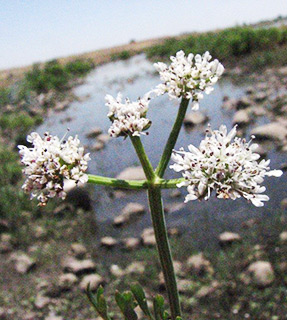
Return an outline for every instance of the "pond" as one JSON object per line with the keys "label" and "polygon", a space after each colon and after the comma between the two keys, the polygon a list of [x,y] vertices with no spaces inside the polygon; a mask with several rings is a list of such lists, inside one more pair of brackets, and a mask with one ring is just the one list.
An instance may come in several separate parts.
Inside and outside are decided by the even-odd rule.
{"label": "pond", "polygon": [[[95,139],[89,139],[85,136],[95,127],[101,127],[106,134],[110,125],[104,98],[107,93],[115,96],[120,91],[124,97],[128,97],[133,100],[155,87],[159,82],[159,77],[150,61],[146,59],[145,55],[141,54],[124,61],[112,62],[98,67],[86,78],[85,83],[75,88],[75,93],[81,100],[72,103],[68,109],[60,113],[52,112],[38,130],[41,134],[47,130],[62,137],[69,126],[71,135],[78,134],[81,142],[89,148],[95,143]],[[279,179],[269,178],[265,183],[270,200],[263,208],[257,208],[241,199],[235,201],[212,198],[208,201],[200,202],[196,201],[187,203],[181,209],[167,215],[168,226],[175,226],[192,233],[195,238],[202,239],[198,242],[205,245],[222,231],[239,231],[242,222],[255,217],[262,219],[267,215],[273,215],[280,206],[280,201],[287,196],[286,175]],[[156,166],[168,136],[177,112],[178,102],[168,100],[167,96],[163,96],[151,101],[148,117],[153,123],[149,131],[149,136],[142,136],[143,143],[154,167]],[[113,138],[102,151],[91,152],[91,159],[88,172],[96,174],[114,177],[126,167],[140,165],[130,141],[122,138]],[[215,87],[214,92],[204,98],[200,105],[200,110],[208,115],[211,126],[216,129],[222,124],[226,124],[228,129],[232,129],[232,118],[235,111],[227,111],[221,108],[224,95],[237,99],[245,94],[245,85],[237,86],[229,80],[221,79]],[[100,186],[95,186],[93,195],[95,212],[97,221],[104,226],[111,225],[112,220],[126,204],[132,201],[142,203],[147,207],[146,196],[145,192],[128,192],[126,197],[118,199],[112,197],[112,190]],[[203,137],[206,125],[190,129],[183,127],[175,148],[184,147],[191,143],[197,146]],[[150,218],[147,214],[124,229],[109,228],[109,233],[120,237],[137,235],[146,227],[151,226]],[[278,168],[286,159],[286,154],[278,152],[269,145],[267,157],[271,159],[271,168]],[[175,199],[171,199],[169,190],[163,191],[165,204],[178,203],[183,202],[186,191],[181,188],[182,197]],[[171,178],[181,177],[168,168],[164,177]],[[257,118],[253,124],[267,122],[265,118]],[[251,129],[247,129],[247,139],[249,134]]]}

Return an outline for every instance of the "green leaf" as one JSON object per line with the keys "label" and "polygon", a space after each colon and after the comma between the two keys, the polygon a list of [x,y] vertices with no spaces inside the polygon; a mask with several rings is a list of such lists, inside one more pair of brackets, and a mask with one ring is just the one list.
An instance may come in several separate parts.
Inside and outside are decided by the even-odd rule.
{"label": "green leaf", "polygon": [[131,290],[135,298],[141,309],[148,318],[149,316],[149,319],[153,320],[153,317],[148,307],[146,297],[143,289],[139,284],[135,284],[131,286]]}
{"label": "green leaf", "polygon": [[161,320],[165,318],[163,318],[164,310],[164,299],[161,295],[157,295],[154,299],[153,302],[155,318],[157,320]]}
{"label": "green leaf", "polygon": [[94,296],[90,288],[90,284],[88,284],[86,292],[87,292],[87,295],[90,302],[99,315],[105,320],[111,320],[111,319],[108,314],[108,311],[106,301],[103,294],[104,292],[104,290],[102,286],[99,286],[99,287],[95,295]]}
{"label": "green leaf", "polygon": [[137,315],[134,310],[134,309],[137,305],[134,300],[131,292],[127,291],[123,293],[116,291],[115,296],[116,302],[125,318],[125,320],[136,320],[138,319]]}

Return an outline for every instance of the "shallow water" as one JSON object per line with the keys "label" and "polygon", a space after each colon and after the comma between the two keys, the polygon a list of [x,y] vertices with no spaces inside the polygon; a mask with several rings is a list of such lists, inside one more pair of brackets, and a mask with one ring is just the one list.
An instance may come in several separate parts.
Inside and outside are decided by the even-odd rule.
{"label": "shallow water", "polygon": [[[94,145],[95,139],[87,139],[86,135],[94,127],[101,127],[106,134],[110,124],[104,99],[106,93],[116,96],[117,92],[121,91],[124,97],[135,99],[156,86],[159,82],[158,75],[154,73],[154,68],[144,55],[138,55],[128,60],[109,63],[99,67],[87,77],[85,83],[75,89],[75,93],[81,98],[82,102],[75,102],[66,110],[60,113],[52,113],[38,130],[42,133],[47,130],[62,137],[69,126],[71,135],[77,134],[84,145],[89,146]],[[213,198],[206,202],[190,202],[181,210],[167,215],[168,226],[177,226],[191,231],[195,237],[202,239],[202,243],[211,239],[220,232],[226,230],[236,230],[240,229],[241,222],[253,217],[264,218],[265,215],[272,215],[279,208],[281,200],[287,196],[287,179],[285,174],[282,178],[271,178],[266,180],[267,193],[271,199],[263,208],[257,208],[241,199],[235,201],[227,200],[220,200]],[[149,136],[143,136],[142,141],[154,167],[156,166],[176,115],[178,102],[170,101],[164,96],[151,101],[148,117],[154,123],[149,130]],[[91,153],[92,160],[89,165],[90,173],[114,177],[125,168],[140,164],[129,140],[124,141],[122,137],[110,141],[102,151]],[[208,115],[212,128],[217,128],[224,123],[231,130],[234,111],[226,111],[221,108],[222,100],[225,95],[236,98],[244,95],[244,86],[236,86],[228,80],[222,79],[216,86],[214,92],[204,98],[200,106],[200,110]],[[112,218],[119,214],[120,210],[130,201],[137,201],[147,205],[145,192],[132,192],[122,199],[115,199],[111,197],[111,190],[97,185],[94,192],[94,203],[97,220],[108,226]],[[183,127],[175,148],[184,147],[191,143],[197,146],[203,137],[205,126],[199,126],[191,130]],[[150,225],[150,216],[146,214],[136,222],[125,228],[118,230],[110,230],[111,234],[118,236],[137,235],[144,228]],[[286,159],[286,154],[278,152],[270,144],[268,154],[272,168],[278,168]],[[186,191],[182,189],[182,196],[178,199],[171,199],[169,195],[171,191],[163,191],[165,203],[182,202]],[[181,177],[168,168],[164,177]],[[261,124],[269,120],[264,118],[257,118],[254,123]],[[71,118],[71,122],[65,122],[67,118]]]}

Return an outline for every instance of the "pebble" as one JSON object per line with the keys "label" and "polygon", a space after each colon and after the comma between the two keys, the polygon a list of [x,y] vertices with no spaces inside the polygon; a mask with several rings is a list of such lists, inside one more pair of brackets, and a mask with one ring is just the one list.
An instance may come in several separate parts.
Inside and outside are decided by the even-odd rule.
{"label": "pebble", "polygon": [[219,241],[220,245],[224,246],[226,245],[230,245],[236,242],[238,242],[242,240],[240,235],[236,233],[230,232],[224,232],[219,235]]}
{"label": "pebble", "polygon": [[89,283],[91,291],[96,291],[99,285],[103,284],[104,282],[104,280],[100,275],[96,274],[91,274],[84,277],[83,278],[79,285],[80,289],[83,291],[84,291],[87,289]]}
{"label": "pebble", "polygon": [[115,238],[107,236],[102,238],[101,239],[101,245],[108,248],[111,248],[118,244],[118,242]]}
{"label": "pebble", "polygon": [[72,257],[69,257],[65,259],[62,265],[64,270],[65,271],[73,273],[77,275],[88,273],[95,271],[96,267],[95,263],[91,260],[90,259],[82,260],[78,260]]}

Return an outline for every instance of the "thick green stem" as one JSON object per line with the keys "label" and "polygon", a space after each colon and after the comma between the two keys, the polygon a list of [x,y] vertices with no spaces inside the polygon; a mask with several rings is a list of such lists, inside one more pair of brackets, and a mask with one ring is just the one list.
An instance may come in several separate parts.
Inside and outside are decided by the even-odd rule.
{"label": "thick green stem", "polygon": [[130,135],[131,140],[133,145],[135,149],[139,159],[141,163],[145,174],[147,179],[150,181],[154,181],[156,177],[151,164],[145,152],[144,148],[140,139],[140,137],[136,136],[132,136]]}
{"label": "thick green stem", "polygon": [[164,277],[170,305],[171,315],[172,320],[175,320],[177,316],[181,316],[181,312],[176,280],[171,252],[169,244],[167,231],[163,209],[161,194],[160,188],[149,188],[148,193],[149,203],[155,236],[161,265]]}
{"label": "thick green stem", "polygon": [[186,112],[188,106],[189,100],[182,98],[178,112],[177,117],[173,126],[172,130],[170,134],[163,153],[157,168],[155,172],[158,177],[163,177],[165,171],[170,159],[173,150],[175,145],[182,125]]}

